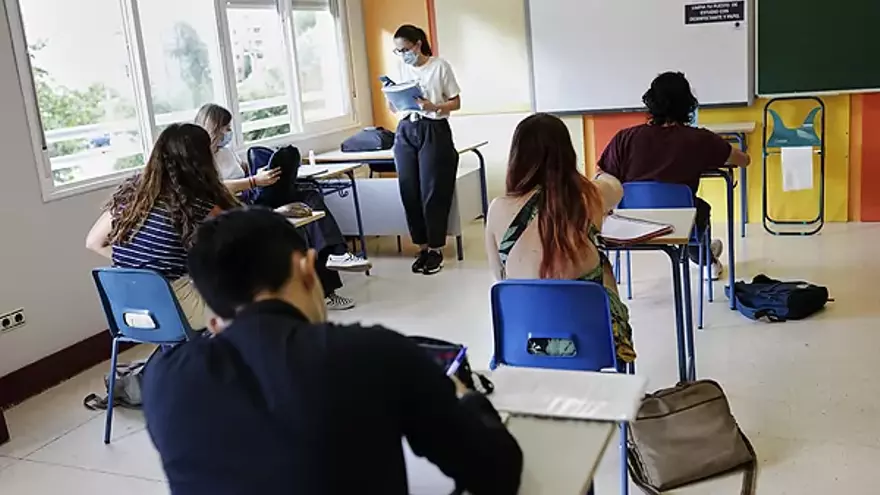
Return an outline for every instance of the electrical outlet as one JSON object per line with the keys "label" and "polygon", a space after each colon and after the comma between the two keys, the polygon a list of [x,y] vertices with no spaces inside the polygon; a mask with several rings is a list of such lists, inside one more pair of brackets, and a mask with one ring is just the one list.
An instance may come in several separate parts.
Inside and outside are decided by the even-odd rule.
{"label": "electrical outlet", "polygon": [[23,308],[0,315],[0,333],[3,333],[24,326],[26,323],[25,313]]}

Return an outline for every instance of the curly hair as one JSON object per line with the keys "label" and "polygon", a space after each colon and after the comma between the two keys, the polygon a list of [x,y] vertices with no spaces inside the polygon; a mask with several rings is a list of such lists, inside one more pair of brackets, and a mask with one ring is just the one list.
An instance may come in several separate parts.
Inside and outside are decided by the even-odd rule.
{"label": "curly hair", "polygon": [[653,81],[649,90],[644,94],[642,99],[650,114],[650,123],[654,125],[675,124],[687,125],[692,123],[698,103],[684,74],[680,72],[667,72],[657,76]]}
{"label": "curly hair", "polygon": [[235,208],[240,204],[220,181],[214,162],[210,137],[202,127],[192,124],[172,124],[161,133],[154,146],[144,171],[121,184],[105,207],[113,219],[109,238],[111,244],[128,242],[138,230],[157,203],[164,203],[169,210],[174,228],[180,235],[184,247],[188,249],[192,246],[195,230],[204,218],[199,212],[204,210],[198,206],[206,203],[224,210]]}

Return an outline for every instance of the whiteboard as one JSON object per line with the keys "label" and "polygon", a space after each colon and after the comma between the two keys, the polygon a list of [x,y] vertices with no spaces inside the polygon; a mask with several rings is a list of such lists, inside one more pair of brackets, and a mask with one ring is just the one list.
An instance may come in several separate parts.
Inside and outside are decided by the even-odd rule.
{"label": "whiteboard", "polygon": [[655,76],[666,71],[680,71],[686,74],[701,105],[751,104],[754,95],[753,60],[753,0],[745,0],[746,20],[739,23],[729,22],[685,24],[686,4],[717,3],[703,0],[526,0],[532,84],[532,101],[536,111],[558,113],[640,109],[644,107],[641,98]]}

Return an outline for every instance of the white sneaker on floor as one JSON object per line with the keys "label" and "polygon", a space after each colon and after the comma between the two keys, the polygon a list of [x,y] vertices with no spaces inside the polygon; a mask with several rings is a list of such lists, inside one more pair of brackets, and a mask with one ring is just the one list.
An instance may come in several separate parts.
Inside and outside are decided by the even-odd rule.
{"label": "white sneaker on floor", "polygon": [[355,255],[351,253],[347,253],[342,255],[330,255],[327,260],[326,267],[331,270],[337,271],[356,272],[366,272],[372,268],[372,263],[368,260]]}
{"label": "white sneaker on floor", "polygon": [[719,258],[723,252],[724,246],[721,240],[717,239],[713,239],[710,244],[710,251],[712,255],[715,259]]}
{"label": "white sneaker on floor", "polygon": [[354,300],[340,295],[334,292],[324,299],[328,310],[333,311],[337,311],[348,310],[354,308],[356,304]]}
{"label": "white sneaker on floor", "polygon": [[723,265],[720,260],[716,259],[711,265],[709,269],[709,273],[706,275],[710,275],[712,281],[716,281],[720,279],[723,273],[724,269]]}

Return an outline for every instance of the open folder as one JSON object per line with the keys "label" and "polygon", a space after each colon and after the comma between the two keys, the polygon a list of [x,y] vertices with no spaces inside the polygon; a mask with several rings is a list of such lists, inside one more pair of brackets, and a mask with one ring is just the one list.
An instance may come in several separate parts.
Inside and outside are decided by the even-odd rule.
{"label": "open folder", "polygon": [[417,82],[410,82],[386,86],[381,88],[386,98],[397,111],[419,111],[420,107],[416,99],[423,97],[423,93],[420,88]]}
{"label": "open folder", "polygon": [[635,244],[673,233],[674,229],[672,225],[659,223],[640,219],[632,218],[616,214],[612,214],[605,219],[602,227],[601,236],[609,243],[621,245]]}

